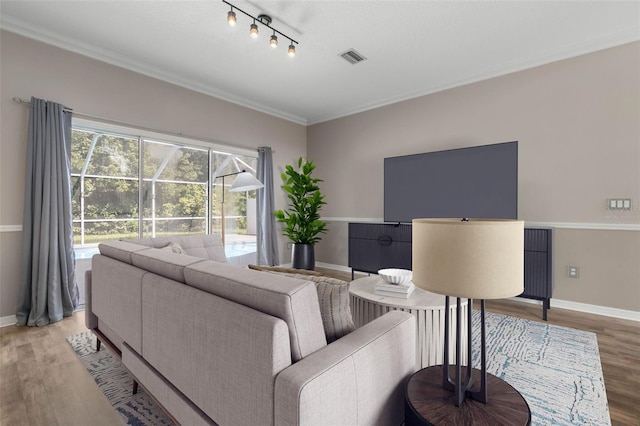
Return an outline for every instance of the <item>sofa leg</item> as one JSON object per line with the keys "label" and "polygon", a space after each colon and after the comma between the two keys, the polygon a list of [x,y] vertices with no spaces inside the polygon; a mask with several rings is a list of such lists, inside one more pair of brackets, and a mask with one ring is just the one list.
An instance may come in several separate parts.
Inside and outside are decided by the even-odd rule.
{"label": "sofa leg", "polygon": [[97,337],[96,339],[96,352],[100,351],[101,347],[101,342]]}
{"label": "sofa leg", "polygon": [[137,394],[138,390],[138,386],[139,386],[137,381],[134,380],[133,383],[133,390],[132,392],[134,395]]}

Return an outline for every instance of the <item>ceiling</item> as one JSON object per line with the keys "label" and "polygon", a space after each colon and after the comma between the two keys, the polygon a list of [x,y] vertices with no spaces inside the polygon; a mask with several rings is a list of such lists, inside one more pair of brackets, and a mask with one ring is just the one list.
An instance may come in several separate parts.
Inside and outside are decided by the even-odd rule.
{"label": "ceiling", "polygon": [[[68,1],[0,0],[0,26],[7,30],[301,124],[313,124],[415,97],[640,39],[640,1],[363,1],[229,1],[252,15],[267,14],[273,18],[272,27],[298,41],[296,57],[290,59],[285,52],[289,41],[280,36],[278,49],[270,49],[267,43],[272,32],[259,24],[260,36],[256,41],[248,36],[251,19],[237,12],[238,26],[230,27],[225,20],[230,7],[219,0],[197,1]],[[366,57],[366,61],[352,65],[338,55],[353,48]]]}

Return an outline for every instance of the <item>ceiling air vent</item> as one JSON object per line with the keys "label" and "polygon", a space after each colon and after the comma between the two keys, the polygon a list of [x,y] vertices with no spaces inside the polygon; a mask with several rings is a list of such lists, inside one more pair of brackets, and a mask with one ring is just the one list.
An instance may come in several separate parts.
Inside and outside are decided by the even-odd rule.
{"label": "ceiling air vent", "polygon": [[367,59],[367,58],[353,49],[351,49],[347,51],[340,54],[340,56],[350,63],[352,64],[356,64]]}

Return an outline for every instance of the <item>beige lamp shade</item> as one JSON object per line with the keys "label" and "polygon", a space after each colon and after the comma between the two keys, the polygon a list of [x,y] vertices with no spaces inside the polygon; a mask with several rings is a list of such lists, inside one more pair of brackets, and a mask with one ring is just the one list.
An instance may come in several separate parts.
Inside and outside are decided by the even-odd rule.
{"label": "beige lamp shade", "polygon": [[414,219],[412,227],[412,254],[413,284],[428,291],[449,296],[477,299],[497,299],[515,296],[524,292],[524,222],[515,220],[499,220],[471,219],[465,222],[458,219]]}

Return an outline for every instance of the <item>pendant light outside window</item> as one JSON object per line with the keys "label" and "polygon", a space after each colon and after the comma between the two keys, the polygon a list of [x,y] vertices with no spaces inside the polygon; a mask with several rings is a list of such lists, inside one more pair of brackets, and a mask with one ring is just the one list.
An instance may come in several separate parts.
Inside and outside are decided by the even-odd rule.
{"label": "pendant light outside window", "polygon": [[251,23],[250,30],[250,36],[255,39],[256,38],[258,37],[258,27],[255,22],[255,19],[252,25]]}
{"label": "pendant light outside window", "polygon": [[277,48],[278,42],[277,37],[275,34],[275,30],[274,32],[270,39],[270,46],[273,48]]}
{"label": "pendant light outside window", "polygon": [[228,22],[231,27],[236,26],[236,15],[232,7],[232,10],[228,12]]}

